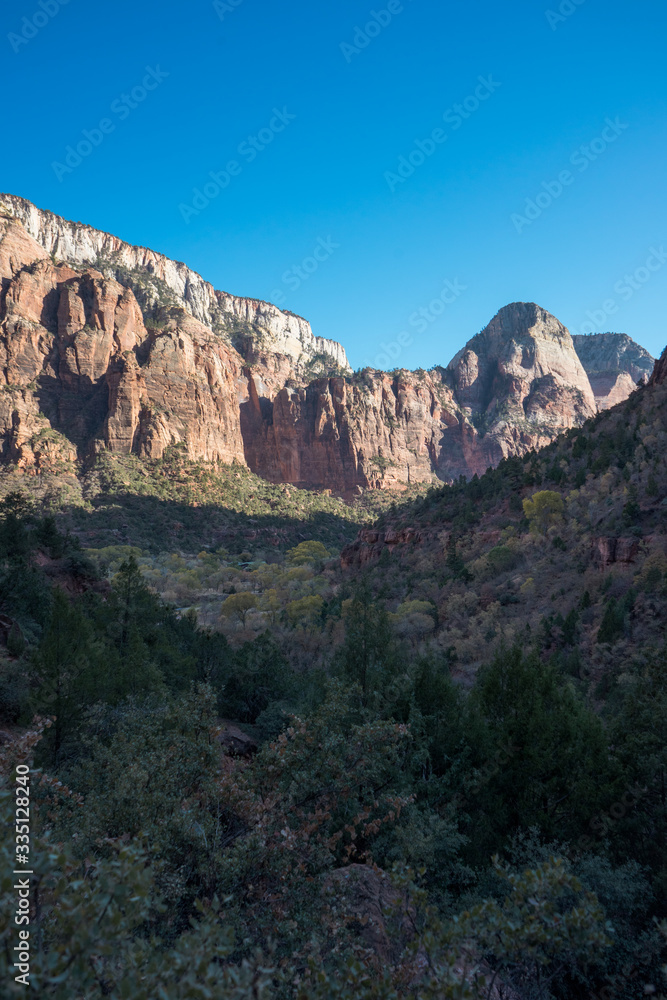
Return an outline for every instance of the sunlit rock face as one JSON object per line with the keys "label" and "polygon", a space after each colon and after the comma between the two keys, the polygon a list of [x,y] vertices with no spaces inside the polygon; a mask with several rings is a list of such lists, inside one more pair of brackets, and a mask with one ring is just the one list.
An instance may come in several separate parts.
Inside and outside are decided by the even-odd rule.
{"label": "sunlit rock face", "polygon": [[0,310],[0,358],[4,382],[0,396],[0,431],[5,459],[27,467],[57,453],[66,458],[82,457],[98,448],[159,458],[169,444],[183,444],[190,458],[212,461],[245,461],[239,422],[239,393],[246,392],[245,362],[235,351],[183,309],[156,329],[147,330],[133,291],[93,269],[77,272],[68,265],[56,265],[16,219],[0,218],[0,272],[3,294]]}
{"label": "sunlit rock face", "polygon": [[[449,481],[482,473],[506,456],[522,455],[596,413],[598,405],[587,374],[566,327],[535,303],[509,304],[444,367],[426,371],[365,371],[352,376],[341,345],[315,338],[307,322],[264,303],[219,293],[184,266],[148,250],[129,246],[111,236],[40,211],[20,198],[0,198],[0,352],[3,384],[0,396],[0,436],[4,461],[35,469],[57,458],[82,459],[103,449],[153,460],[176,444],[193,460],[245,464],[266,479],[349,494],[370,488],[401,488],[409,483]],[[628,385],[610,370],[598,385],[599,406],[621,400]],[[321,363],[328,375],[315,378]]]}
{"label": "sunlit rock face", "polygon": [[131,285],[144,311],[162,300],[164,304],[180,305],[202,323],[241,347],[243,353],[261,350],[287,356],[295,365],[304,364],[320,355],[326,355],[343,370],[350,370],[344,348],[339,343],[314,336],[309,322],[266,302],[232,295],[219,291],[184,264],[146,248],[133,246],[110,234],[39,209],[27,200],[8,194],[0,195],[0,202],[24,227],[26,231],[43,249],[46,255],[79,268],[93,267],[106,273],[114,273],[117,278]]}
{"label": "sunlit rock face", "polygon": [[608,409],[626,400],[636,387],[637,383],[650,377],[655,361],[647,351],[625,334],[613,333],[587,335],[577,335],[573,337],[575,349],[588,375],[595,397],[598,410]]}

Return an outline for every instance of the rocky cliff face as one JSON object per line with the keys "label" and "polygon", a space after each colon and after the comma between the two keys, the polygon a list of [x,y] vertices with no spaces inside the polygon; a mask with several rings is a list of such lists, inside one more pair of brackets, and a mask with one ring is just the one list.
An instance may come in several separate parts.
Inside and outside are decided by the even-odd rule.
{"label": "rocky cliff face", "polygon": [[248,392],[243,358],[184,310],[177,310],[158,328],[147,330],[133,291],[93,269],[78,272],[66,265],[56,265],[14,218],[0,218],[0,273],[3,293],[0,309],[0,367],[4,376],[0,402],[0,431],[5,459],[22,466],[41,466],[53,459],[82,457],[99,448],[159,458],[168,445],[182,444],[193,459],[245,462],[238,416],[238,400]]}
{"label": "rocky cliff face", "polygon": [[368,371],[351,379],[334,378],[316,381],[307,387],[280,391],[260,423],[260,411],[255,409],[255,438],[260,448],[250,463],[260,474],[272,480],[321,485],[335,484],[344,491],[357,487],[394,488],[410,482],[446,481],[481,473],[509,455],[522,454],[547,443],[563,430],[580,424],[596,412],[594,396],[567,329],[537,305],[519,303],[507,307],[443,369],[392,374]]}
{"label": "rocky cliff face", "polygon": [[[66,223],[18,199],[0,213],[0,371],[0,442],[3,460],[36,470],[57,459],[83,459],[103,449],[159,459],[169,446],[181,445],[192,460],[240,462],[271,481],[331,489],[346,494],[369,488],[398,488],[409,482],[447,481],[482,473],[505,457],[537,448],[596,413],[595,395],[568,332],[559,321],[535,304],[516,303],[506,307],[444,368],[413,372],[366,372],[307,380],[322,346],[305,323],[268,305],[217,293],[181,265],[88,228]],[[238,319],[236,348],[210,311],[214,302],[224,316]],[[303,365],[304,345],[311,352],[309,365]],[[159,294],[160,303],[150,307],[152,293]],[[104,265],[115,253],[116,265]]]}
{"label": "rocky cliff face", "polygon": [[504,446],[518,439],[512,430],[522,431],[528,438],[550,437],[564,429],[579,424],[597,411],[587,375],[577,355],[569,332],[556,318],[534,303],[514,303],[501,310],[484,330],[470,341],[449,364],[448,369],[453,379],[456,395],[465,412],[491,436],[505,454]]}
{"label": "rocky cliff face", "polygon": [[182,264],[146,248],[131,246],[116,237],[83,224],[66,220],[48,211],[42,211],[25,199],[8,194],[0,194],[0,205],[22,223],[27,233],[55,260],[80,268],[91,266],[132,288],[146,316],[156,319],[159,306],[181,305],[201,323],[220,334],[244,353],[262,350],[286,356],[296,366],[304,366],[320,355],[326,355],[334,365],[345,371],[350,370],[344,349],[339,343],[314,336],[309,322],[263,301],[238,297],[216,290],[198,274]]}
{"label": "rocky cliff face", "polygon": [[352,379],[334,378],[317,380],[305,388],[285,389],[279,392],[263,416],[255,409],[255,432],[256,452],[249,456],[251,466],[261,475],[275,482],[287,481],[304,485],[331,486],[344,492],[357,488],[391,488],[410,482],[431,481],[437,478],[442,456],[446,453],[448,469],[468,473],[471,468],[463,447],[466,434],[474,438],[476,430],[457,417],[457,406],[450,389],[437,373],[402,373],[393,375],[377,372],[367,372]]}
{"label": "rocky cliff face", "polygon": [[656,363],[650,381],[651,384],[661,384],[667,381],[667,347],[661,357]]}
{"label": "rocky cliff face", "polygon": [[598,410],[608,409],[626,400],[639,382],[650,377],[655,362],[649,353],[625,334],[606,333],[586,336],[577,335],[572,338],[578,355],[589,377]]}

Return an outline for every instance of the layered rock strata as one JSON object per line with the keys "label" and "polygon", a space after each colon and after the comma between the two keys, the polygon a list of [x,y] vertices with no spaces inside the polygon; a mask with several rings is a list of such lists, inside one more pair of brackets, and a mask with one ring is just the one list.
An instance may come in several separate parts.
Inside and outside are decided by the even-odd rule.
{"label": "layered rock strata", "polygon": [[47,458],[78,458],[100,448],[147,457],[160,457],[168,445],[183,444],[193,459],[245,462],[239,420],[239,401],[248,392],[242,357],[182,309],[156,329],[147,330],[132,290],[92,269],[80,273],[65,265],[56,265],[15,219],[0,219],[0,270],[3,294],[0,306],[0,367],[4,380],[0,397],[0,429],[4,458],[22,466],[40,466]]}
{"label": "layered rock strata", "polygon": [[577,353],[588,375],[595,398],[598,410],[605,410],[625,401],[635,389],[637,384],[649,378],[655,364],[654,360],[648,352],[625,334],[613,333],[587,335],[577,335],[572,338]]}
{"label": "layered rock strata", "polygon": [[27,233],[54,259],[78,268],[92,267],[106,274],[111,274],[132,287],[144,311],[152,314],[162,305],[180,305],[201,323],[226,337],[245,353],[260,348],[288,357],[295,364],[305,365],[323,355],[343,371],[351,370],[344,349],[339,343],[314,336],[310,324],[304,319],[264,301],[236,296],[218,290],[184,264],[143,247],[132,246],[110,234],[80,223],[66,220],[48,211],[41,210],[25,199],[9,194],[0,194],[0,205],[23,225]]}
{"label": "layered rock strata", "polygon": [[[207,308],[222,295],[186,276],[182,266],[83,226],[79,230],[15,198],[0,215],[0,373],[0,440],[4,461],[37,470],[59,459],[84,459],[103,449],[155,460],[171,446],[181,446],[191,460],[245,464],[267,480],[349,493],[370,488],[399,488],[409,483],[448,481],[481,473],[509,455],[521,455],[548,442],[565,429],[579,425],[597,411],[593,390],[567,329],[535,303],[515,303],[506,307],[445,367],[428,371],[365,372],[308,380],[295,354],[309,342],[301,321],[264,304],[230,297],[226,314],[238,315],[251,331],[239,350],[217,329]],[[151,313],[137,298],[138,276],[158,277],[174,298]],[[88,262],[93,253],[98,264],[101,251],[120,254],[124,266],[102,269]],[[272,323],[270,310],[280,314],[270,338],[257,338],[258,323]]]}

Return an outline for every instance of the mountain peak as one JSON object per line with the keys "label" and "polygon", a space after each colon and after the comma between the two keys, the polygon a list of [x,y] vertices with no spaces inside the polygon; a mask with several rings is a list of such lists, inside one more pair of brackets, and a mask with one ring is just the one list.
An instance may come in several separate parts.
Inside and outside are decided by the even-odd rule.
{"label": "mountain peak", "polygon": [[[577,355],[567,328],[551,314],[535,303],[514,302],[506,306],[497,313],[485,329],[470,340],[448,365],[454,376],[458,397],[472,410],[485,413],[498,411],[502,400],[515,414],[515,419],[523,418],[535,423],[554,424],[554,406],[559,407],[566,426],[571,426],[596,412],[595,401],[587,375]],[[553,399],[549,400],[544,395],[550,385]]]}
{"label": "mountain peak", "polygon": [[549,325],[554,324],[565,329],[561,323],[550,313],[538,304],[534,302],[524,302],[517,301],[508,304],[500,309],[489,325],[490,327],[496,325],[504,331],[512,333],[522,330],[529,330],[539,324]]}

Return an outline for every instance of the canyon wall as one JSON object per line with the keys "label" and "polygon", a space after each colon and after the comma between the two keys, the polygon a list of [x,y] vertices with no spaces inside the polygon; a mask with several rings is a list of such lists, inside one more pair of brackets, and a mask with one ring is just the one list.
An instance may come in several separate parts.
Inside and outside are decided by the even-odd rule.
{"label": "canyon wall", "polygon": [[267,479],[346,489],[357,487],[395,488],[410,482],[446,481],[482,473],[508,455],[521,455],[550,441],[563,430],[578,425],[597,411],[589,380],[577,356],[569,333],[555,318],[536,305],[519,303],[503,308],[486,329],[466,346],[447,367],[425,372],[363,372],[353,377],[318,380],[303,388],[281,390],[272,402],[270,420],[261,424],[257,410],[253,432],[259,448],[252,458],[252,466]]}
{"label": "canyon wall", "polygon": [[110,234],[80,223],[66,220],[48,211],[41,210],[25,199],[9,194],[0,194],[0,205],[23,225],[27,233],[55,260],[79,268],[92,267],[132,287],[145,313],[162,305],[180,305],[196,319],[233,343],[240,341],[248,350],[261,349],[288,356],[295,363],[305,364],[320,355],[327,355],[341,370],[350,370],[344,349],[339,343],[314,336],[310,324],[304,319],[263,301],[240,297],[219,291],[184,264],[149,249],[130,245]]}
{"label": "canyon wall", "polygon": [[[37,471],[60,459],[86,461],[103,449],[150,459],[161,458],[169,446],[180,446],[192,460],[244,464],[266,479],[350,494],[368,488],[400,488],[408,483],[449,481],[482,473],[506,456],[524,454],[592,416],[598,410],[591,384],[566,327],[535,303],[515,303],[506,307],[443,369],[350,374],[344,352],[328,354],[335,374],[313,379],[309,363],[326,353],[306,322],[265,304],[217,293],[184,265],[34,209],[27,201],[4,197],[0,215],[0,373],[0,443],[4,462]],[[236,340],[220,329],[222,315],[237,317]],[[153,291],[162,301],[151,306]]]}
{"label": "canyon wall", "polygon": [[247,391],[244,359],[184,310],[159,328],[147,330],[133,291],[93,269],[79,271],[55,263],[15,219],[1,218],[0,223],[0,275],[3,287],[0,308],[0,365],[4,383],[0,392],[0,430],[4,459],[25,467],[40,467],[53,458],[85,458],[101,448],[148,457],[160,457],[168,445],[184,444],[192,459],[245,462],[238,415],[239,402]]}

